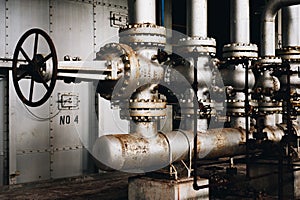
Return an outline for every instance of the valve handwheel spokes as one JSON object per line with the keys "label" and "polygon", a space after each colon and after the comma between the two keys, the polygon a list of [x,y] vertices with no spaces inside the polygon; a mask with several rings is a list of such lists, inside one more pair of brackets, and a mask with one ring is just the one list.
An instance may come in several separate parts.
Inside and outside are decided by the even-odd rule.
{"label": "valve handwheel spokes", "polygon": [[[13,83],[17,94],[21,101],[25,104],[32,107],[36,107],[41,105],[47,101],[51,95],[55,86],[56,81],[57,77],[57,66],[58,64],[56,51],[53,43],[49,35],[44,31],[40,29],[34,28],[36,29],[31,29],[22,35],[16,46],[13,57],[12,69]],[[33,51],[32,57],[31,58],[22,46],[25,42],[32,34],[34,38]],[[39,38],[44,38],[45,42],[46,41],[50,51],[48,54],[44,55],[40,54],[38,50],[39,44]],[[20,81],[27,78],[30,78],[29,93],[25,95],[22,91],[20,87]],[[34,89],[36,84],[42,84],[46,92],[39,97],[35,102],[34,97],[39,96],[34,94]],[[18,64],[20,54],[26,59],[26,64]]]}

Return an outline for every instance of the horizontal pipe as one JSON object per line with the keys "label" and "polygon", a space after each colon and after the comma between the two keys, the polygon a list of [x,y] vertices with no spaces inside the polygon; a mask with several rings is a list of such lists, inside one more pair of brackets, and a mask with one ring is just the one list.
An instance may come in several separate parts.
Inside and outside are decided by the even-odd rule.
{"label": "horizontal pipe", "polygon": [[188,36],[195,37],[207,37],[207,0],[188,0],[187,3],[187,32]]}
{"label": "horizontal pipe", "polygon": [[250,42],[250,16],[249,11],[250,9],[249,4],[249,0],[231,0],[231,18],[230,35],[231,43],[240,43],[249,44]]}
{"label": "horizontal pipe", "polygon": [[[93,148],[93,155],[98,162],[100,169],[107,169],[102,166],[106,166],[111,169],[135,173],[147,172],[157,170],[165,167],[174,162],[182,160],[188,160],[189,156],[189,152],[193,150],[193,131],[173,131],[166,133],[159,133],[150,138],[143,137],[139,134],[106,135],[99,138],[96,141]],[[244,154],[246,150],[246,134],[244,130],[236,128],[225,128],[221,129],[210,129],[205,132],[198,132],[197,142],[198,144],[197,157],[200,159],[211,159],[223,157],[229,157]],[[275,127],[268,127],[263,131],[267,132],[269,140],[276,142],[280,141],[284,134],[281,128]]]}
{"label": "horizontal pipe", "polygon": [[128,8],[129,24],[146,23],[156,24],[156,0],[128,0]]}
{"label": "horizontal pipe", "polygon": [[275,56],[275,18],[277,13],[281,8],[289,6],[294,5],[300,4],[300,0],[269,0],[267,4],[262,15],[262,23],[261,48],[261,55],[262,57],[269,56]]}

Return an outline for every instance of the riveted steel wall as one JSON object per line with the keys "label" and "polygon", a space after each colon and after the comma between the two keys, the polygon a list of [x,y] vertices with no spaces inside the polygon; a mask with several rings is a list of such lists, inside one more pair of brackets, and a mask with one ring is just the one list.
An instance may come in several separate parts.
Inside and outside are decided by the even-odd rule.
{"label": "riveted steel wall", "polygon": [[[127,5],[127,1],[121,0],[116,0],[112,1],[108,0],[101,1],[97,1],[94,11],[95,42],[94,43],[95,48],[95,52],[99,51],[100,47],[110,42],[119,42],[118,31],[118,27],[111,27],[112,22],[107,20],[114,14],[115,14],[126,18],[128,11]],[[99,114],[98,118],[99,126],[99,136],[101,135],[119,133],[117,134],[124,133],[128,133],[129,129],[129,125],[128,121],[124,120],[120,120],[119,110],[114,110],[110,109],[110,102],[104,99],[99,96],[98,100],[99,108]],[[103,117],[103,113],[105,113],[105,117]]]}
{"label": "riveted steel wall", "polygon": [[[50,99],[42,106],[35,108],[26,107],[17,97],[10,76],[8,101],[9,113],[5,115],[9,118],[9,164],[10,184],[81,175],[92,170],[92,163],[88,152],[98,134],[103,134],[109,126],[114,126],[110,123],[119,123],[114,120],[108,119],[99,119],[102,123],[98,123],[96,111],[105,109],[112,113],[109,103],[95,98],[95,84],[84,82],[73,84],[58,81]],[[64,56],[79,57],[83,60],[91,60],[104,42],[117,41],[118,26],[111,26],[111,12],[120,13],[127,15],[127,1],[121,0],[110,1],[106,0],[99,1],[53,0],[0,0],[0,57],[12,58],[16,43],[24,32],[32,28],[40,28],[49,33],[55,45],[58,55],[58,60],[62,61]],[[77,97],[71,100],[79,100],[76,108],[62,109],[61,100],[64,94]],[[1,129],[5,120],[0,117],[0,153],[4,150],[3,141],[5,134]],[[31,51],[32,47],[30,42],[24,46],[25,51]],[[0,94],[0,110],[5,98]],[[42,89],[35,87],[37,94],[42,93]],[[21,84],[26,86],[30,80],[24,80]],[[2,158],[0,154],[0,171],[3,165]],[[5,177],[0,174],[0,182]],[[100,101],[100,110],[97,106]],[[0,82],[0,92],[1,92],[1,80]]]}
{"label": "riveted steel wall", "polygon": [[4,57],[5,55],[5,29],[6,31],[5,26],[5,0],[0,0],[0,57]]}
{"label": "riveted steel wall", "polygon": [[[0,185],[4,185],[4,173],[6,169],[5,170],[4,161],[4,145],[5,125],[5,119],[6,115],[4,114],[5,112],[5,97],[4,99],[5,94],[4,85],[5,79],[4,79],[0,77]],[[5,55],[5,0],[0,0],[0,57],[4,57]]]}
{"label": "riveted steel wall", "polygon": [[8,180],[8,153],[7,149],[8,145],[8,129],[7,124],[8,126],[8,122],[7,95],[7,78],[2,78],[0,77],[0,126],[0,185],[2,185],[7,184]]}

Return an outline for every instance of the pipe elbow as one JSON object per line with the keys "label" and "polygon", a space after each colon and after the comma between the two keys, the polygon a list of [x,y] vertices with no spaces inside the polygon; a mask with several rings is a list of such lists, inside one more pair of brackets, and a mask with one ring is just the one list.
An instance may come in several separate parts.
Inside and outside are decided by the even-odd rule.
{"label": "pipe elbow", "polygon": [[282,2],[282,0],[275,0],[271,1],[267,1],[269,2],[267,3],[263,12],[262,18],[264,22],[275,22],[275,19],[276,15],[280,8],[284,6]]}
{"label": "pipe elbow", "polygon": [[275,22],[275,18],[278,11],[282,8],[288,6],[297,5],[295,4],[300,4],[300,0],[271,0],[273,1],[268,1],[268,2],[265,7],[262,17],[265,22]]}
{"label": "pipe elbow", "polygon": [[92,154],[94,158],[96,164],[99,169],[107,171],[116,170],[121,170],[124,164],[124,159],[122,159],[122,146],[120,142],[117,138],[118,137],[113,137],[110,135],[104,135],[104,136],[97,138],[96,142],[95,142],[93,147]]}

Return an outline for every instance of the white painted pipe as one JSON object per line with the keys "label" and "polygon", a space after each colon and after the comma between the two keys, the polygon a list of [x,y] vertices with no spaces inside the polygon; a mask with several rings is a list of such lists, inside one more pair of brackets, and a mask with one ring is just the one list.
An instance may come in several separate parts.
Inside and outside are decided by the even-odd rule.
{"label": "white painted pipe", "polygon": [[[182,160],[188,160],[190,151],[194,149],[193,144],[194,136],[193,131],[181,131],[179,130],[166,133],[158,133],[154,136],[149,138],[142,137],[141,134],[130,134],[106,135],[101,137],[96,140],[93,149],[93,156],[96,158],[98,167],[105,170],[110,169],[118,170],[136,173],[151,171],[163,168],[174,162]],[[222,129],[210,129],[205,132],[198,132],[197,139],[197,157],[200,159],[210,159],[224,157],[230,157],[243,154],[246,152],[246,134],[245,130],[237,128],[224,128]],[[276,143],[280,141],[284,133],[282,129],[278,127],[266,127],[264,130],[267,134],[268,139]],[[299,132],[299,127],[295,127],[295,131]],[[250,136],[252,139],[252,134]]]}
{"label": "white painted pipe", "polygon": [[194,37],[207,37],[207,0],[187,0],[187,32],[188,36]]}
{"label": "white painted pipe", "polygon": [[242,43],[249,44],[250,42],[250,27],[249,0],[231,0],[231,16],[230,35],[231,43]]}
{"label": "white painted pipe", "polygon": [[284,8],[283,7],[282,13],[283,17],[282,18],[282,25],[283,29],[282,36],[282,45],[283,47],[290,46],[300,46],[300,5],[294,5],[296,6],[291,6]]}
{"label": "white painted pipe", "polygon": [[277,13],[281,8],[294,5],[300,4],[300,0],[269,0],[267,4],[262,15],[262,25],[261,46],[261,55],[262,57],[269,56],[275,56],[275,43],[276,45],[275,38],[275,18]]}
{"label": "white painted pipe", "polygon": [[156,1],[154,0],[128,0],[128,10],[129,20],[129,24],[143,23],[147,23],[156,24]]}

